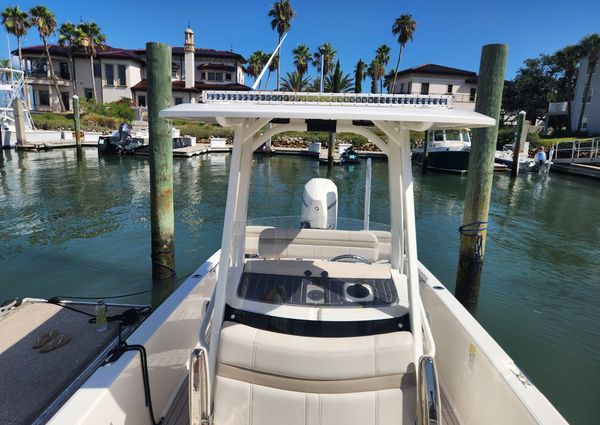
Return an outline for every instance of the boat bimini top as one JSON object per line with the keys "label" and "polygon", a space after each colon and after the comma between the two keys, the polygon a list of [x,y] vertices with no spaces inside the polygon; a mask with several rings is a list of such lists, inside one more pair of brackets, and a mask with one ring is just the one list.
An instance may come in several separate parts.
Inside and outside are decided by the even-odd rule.
{"label": "boat bimini top", "polygon": [[[352,359],[351,348],[332,348],[336,343],[330,338],[321,352],[318,342],[307,343],[302,337],[356,337],[408,334],[408,358],[419,382],[424,379],[419,372],[428,366],[421,361],[426,356],[432,359],[435,348],[420,300],[409,131],[487,127],[495,125],[495,120],[478,113],[453,108],[451,95],[390,95],[315,93],[204,91],[201,103],[176,105],[160,112],[161,118],[213,122],[234,129],[234,138],[217,283],[200,334],[209,390],[203,416],[214,417],[216,423],[225,422],[230,397],[213,395],[209,387],[228,389],[228,394],[235,394],[233,381],[221,378],[225,375],[235,376],[238,382],[255,378],[264,385],[289,377],[283,388],[290,391],[321,392],[323,388],[311,389],[305,379],[341,379],[346,381],[367,376],[363,374],[332,374],[339,359],[330,357],[332,352],[344,352],[347,359]],[[277,134],[290,131],[318,131],[355,133],[365,137],[388,156],[390,215],[390,232],[344,231],[329,227],[276,229],[247,226],[248,195],[253,151]],[[373,322],[380,325],[400,328],[407,325],[412,334],[355,325],[363,319],[386,319]],[[354,323],[355,335],[346,335],[338,325],[342,322]],[[336,261],[340,254],[369,264],[343,264]],[[308,358],[317,357],[321,355],[318,365],[297,369]],[[314,182],[307,190],[317,198],[323,182]],[[264,353],[278,344],[284,347],[273,358]],[[325,322],[331,322],[315,334],[310,328]],[[299,295],[298,299],[281,291],[286,286]],[[246,349],[252,364],[246,364],[243,358]],[[365,347],[367,343],[356,340],[356,347]],[[360,362],[352,361],[350,368],[356,368]],[[296,320],[292,325],[287,325],[286,318]],[[379,264],[384,251],[386,264]],[[250,325],[252,330],[246,330],[239,324]],[[254,245],[258,234],[258,250]],[[379,368],[386,361],[379,359]],[[374,345],[387,343],[383,339]]]}

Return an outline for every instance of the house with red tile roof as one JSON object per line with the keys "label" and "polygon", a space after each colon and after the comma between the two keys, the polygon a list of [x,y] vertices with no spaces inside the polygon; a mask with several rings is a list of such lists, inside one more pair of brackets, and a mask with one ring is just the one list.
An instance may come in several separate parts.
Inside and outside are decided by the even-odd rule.
{"label": "house with red tile roof", "polygon": [[[60,98],[68,111],[72,108],[71,99],[74,93],[81,97],[94,98],[100,103],[116,101],[124,97],[132,99],[136,105],[147,106],[146,49],[128,49],[109,46],[98,50],[92,62],[83,49],[74,51],[71,56],[68,49],[51,43],[49,50],[60,93],[56,93],[55,85],[50,76],[43,45],[24,47],[22,51],[26,65],[31,111],[61,111]],[[194,47],[194,32],[188,27],[185,31],[185,40],[184,47],[172,46],[172,73],[173,103],[197,102],[203,90],[251,90],[244,84],[245,58],[236,52]]]}

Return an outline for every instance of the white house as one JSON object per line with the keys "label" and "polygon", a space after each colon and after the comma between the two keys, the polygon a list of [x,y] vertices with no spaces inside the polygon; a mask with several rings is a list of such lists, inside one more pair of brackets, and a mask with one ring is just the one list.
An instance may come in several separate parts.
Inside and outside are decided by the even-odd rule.
{"label": "white house", "polygon": [[433,64],[426,64],[399,71],[394,89],[394,93],[407,94],[427,94],[436,95],[445,94],[452,95],[455,107],[468,110],[474,110],[475,104],[477,85],[477,74],[474,72]]}
{"label": "white house", "polygon": [[[593,70],[589,63],[589,56],[581,60],[574,94],[574,98],[571,107],[571,131],[577,131],[580,117],[583,108],[583,117],[581,123],[581,131],[585,131],[589,134],[600,134],[600,73],[598,64],[596,63]],[[589,78],[591,73],[591,83],[588,93],[585,92],[586,85]]]}
{"label": "white house", "polygon": [[[71,109],[71,97],[75,94],[81,97],[94,98],[94,79],[96,99],[99,103],[116,101],[124,97],[133,99],[140,106],[146,106],[146,49],[127,49],[108,46],[99,50],[92,62],[82,49],[75,51],[71,63],[68,49],[50,43],[49,50],[61,97],[67,110]],[[188,28],[185,32],[185,47],[172,47],[173,71],[173,103],[195,101],[203,90],[217,88],[223,90],[250,90],[244,83],[244,67],[245,59],[235,52],[200,48],[195,49],[193,31]],[[60,102],[50,75],[43,45],[23,47],[22,52],[26,65],[28,91],[30,102],[30,109],[36,111],[60,111]],[[186,79],[186,69],[191,70]],[[92,63],[94,71],[94,78],[92,78]]]}

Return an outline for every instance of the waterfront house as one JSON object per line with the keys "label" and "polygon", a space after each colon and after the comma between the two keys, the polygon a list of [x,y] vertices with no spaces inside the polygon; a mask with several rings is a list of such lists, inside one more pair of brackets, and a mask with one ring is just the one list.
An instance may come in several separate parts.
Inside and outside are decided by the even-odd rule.
{"label": "waterfront house", "polygon": [[426,64],[399,71],[395,86],[394,93],[399,94],[407,94],[438,95],[445,94],[452,95],[454,104],[457,108],[474,111],[475,106],[475,102],[477,86],[477,75],[475,72],[434,64]]}
{"label": "waterfront house", "polygon": [[[569,102],[571,102],[570,108],[571,118],[571,131],[579,131],[586,132],[591,135],[600,133],[600,73],[598,70],[599,66],[596,64],[592,70],[589,64],[589,57],[585,57],[580,62],[578,66],[579,70],[575,87],[573,100],[557,102],[551,102],[549,105],[545,123],[545,131],[550,127],[554,127],[556,122],[560,122],[558,117],[566,117],[569,113]],[[591,72],[592,76],[589,92],[586,94],[584,90]],[[583,105],[584,94],[585,96],[585,106],[580,129],[578,127]]]}
{"label": "waterfront house", "polygon": [[[173,90],[173,104],[196,101],[203,90],[211,89],[228,90],[250,90],[244,83],[244,57],[234,52],[195,47],[193,30],[186,28],[184,47],[172,47],[173,68],[172,72]],[[98,49],[93,61],[96,92],[96,99],[99,103],[116,101],[124,97],[133,99],[138,106],[146,106],[147,97],[146,62],[146,49],[127,49],[108,46],[103,49]],[[73,63],[70,62],[68,49],[51,43],[49,50],[61,97],[67,110],[71,109],[71,97],[75,94],[81,97],[94,98],[94,84],[92,83],[91,62],[83,49],[73,52]],[[51,79],[43,45],[25,47],[22,49],[27,71],[26,82],[29,88],[31,110],[60,112],[60,103]]]}
{"label": "waterfront house", "polygon": [[[592,70],[589,64],[589,56],[580,60],[578,75],[571,110],[571,131],[577,131],[580,117],[583,106],[584,95],[585,97],[585,107],[580,130],[593,134],[600,133],[600,74],[597,62]],[[591,73],[592,74],[589,92],[585,94],[585,87]]]}

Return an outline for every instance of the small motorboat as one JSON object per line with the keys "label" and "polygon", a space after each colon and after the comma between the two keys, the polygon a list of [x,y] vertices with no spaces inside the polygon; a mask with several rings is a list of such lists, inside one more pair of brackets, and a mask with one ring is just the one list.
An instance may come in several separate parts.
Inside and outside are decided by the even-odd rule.
{"label": "small motorboat", "polygon": [[466,173],[468,169],[471,141],[469,131],[465,129],[458,130],[454,129],[427,130],[427,137],[425,142],[427,145],[427,151],[423,148],[414,149],[412,156],[413,161],[421,164],[425,160],[427,169],[453,173]]}
{"label": "small motorboat", "polygon": [[126,123],[122,123],[119,127],[119,129],[110,136],[100,136],[98,142],[98,154],[116,154],[118,155],[131,154],[145,146],[144,139],[132,136],[131,127]]}
{"label": "small motorboat", "polygon": [[340,156],[341,163],[344,164],[360,164],[360,159],[358,155],[354,149],[351,146],[344,150]]}

